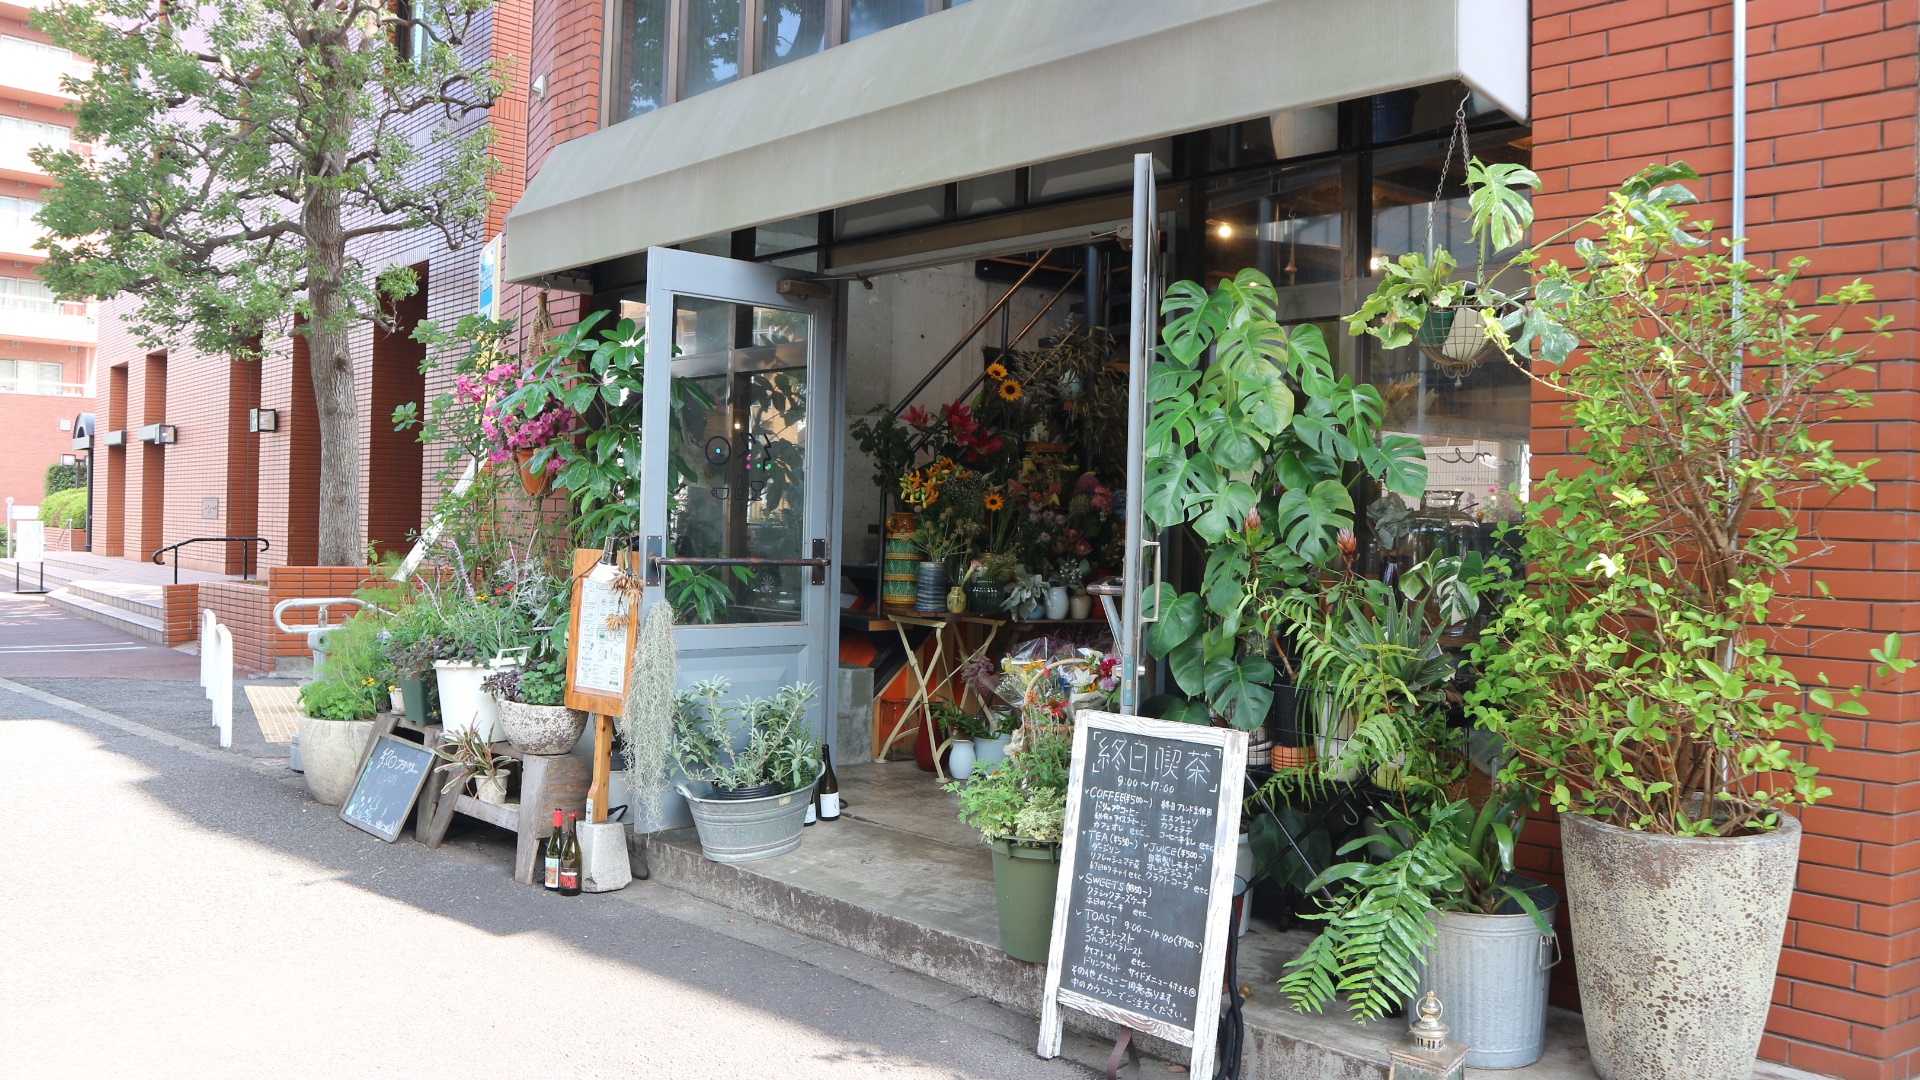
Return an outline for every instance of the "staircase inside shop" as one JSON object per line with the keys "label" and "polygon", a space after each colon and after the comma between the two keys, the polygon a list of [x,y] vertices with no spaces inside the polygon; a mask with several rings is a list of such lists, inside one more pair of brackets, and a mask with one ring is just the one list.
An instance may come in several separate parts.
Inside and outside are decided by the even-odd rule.
{"label": "staircase inside shop", "polygon": [[169,646],[181,644],[195,637],[195,587],[202,582],[239,580],[237,575],[214,574],[184,569],[178,571],[179,583],[174,585],[175,568],[82,552],[48,552],[44,563],[0,559],[0,588],[15,589],[16,572],[20,591],[40,589],[44,574],[45,599],[56,607],[151,642]]}

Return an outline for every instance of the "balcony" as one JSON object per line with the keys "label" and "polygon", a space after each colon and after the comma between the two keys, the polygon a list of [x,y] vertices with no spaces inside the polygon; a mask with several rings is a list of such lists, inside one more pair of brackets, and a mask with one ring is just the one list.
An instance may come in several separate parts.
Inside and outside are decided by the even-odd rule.
{"label": "balcony", "polygon": [[28,102],[58,107],[75,99],[62,88],[62,78],[69,75],[82,79],[91,73],[91,65],[80,59],[21,40],[0,38],[0,85],[9,97]]}
{"label": "balcony", "polygon": [[94,395],[91,387],[81,383],[49,383],[26,380],[0,378],[0,394],[5,394],[67,398],[92,398]]}
{"label": "balcony", "polygon": [[12,340],[93,347],[97,341],[97,322],[93,315],[85,313],[84,305],[45,305],[25,306],[0,303],[0,344]]}
{"label": "balcony", "polygon": [[31,222],[0,224],[0,255],[20,260],[44,261],[45,253],[34,249],[34,244],[47,233],[43,227]]}

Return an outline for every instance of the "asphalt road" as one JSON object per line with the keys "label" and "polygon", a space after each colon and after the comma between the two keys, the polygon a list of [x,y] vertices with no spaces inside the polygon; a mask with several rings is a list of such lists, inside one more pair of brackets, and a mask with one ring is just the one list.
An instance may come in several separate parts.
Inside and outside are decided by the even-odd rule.
{"label": "asphalt road", "polygon": [[147,679],[198,679],[199,661],[196,656],[148,643],[115,629],[69,614],[36,596],[0,591],[0,677],[14,679],[40,677],[128,680]]}
{"label": "asphalt road", "polygon": [[[277,763],[172,734],[112,705],[170,699],[181,716],[193,712],[190,683],[123,684],[124,695],[79,679],[38,679],[51,693],[87,687],[89,700],[70,709],[12,680],[0,685],[0,856],[9,866],[0,895],[0,1078],[397,1078],[495,1080],[557,1076],[621,1078],[1087,1078],[1083,1066],[1033,1057],[1031,1018],[1012,1017],[946,987],[747,921],[649,882],[616,894],[565,899],[511,882],[509,837],[476,823],[433,852],[407,839],[389,846],[340,822]],[[0,649],[14,638],[0,625]]]}

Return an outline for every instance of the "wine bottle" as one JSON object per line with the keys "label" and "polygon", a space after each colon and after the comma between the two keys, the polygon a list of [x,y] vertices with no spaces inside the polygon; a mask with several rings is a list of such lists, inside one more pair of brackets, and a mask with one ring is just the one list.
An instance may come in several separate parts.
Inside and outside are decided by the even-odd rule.
{"label": "wine bottle", "polygon": [[568,812],[564,846],[561,853],[559,894],[563,896],[576,896],[581,894],[581,852],[574,823],[578,815]]}
{"label": "wine bottle", "polygon": [[553,830],[544,842],[543,849],[544,887],[548,890],[558,890],[560,886],[560,852],[564,842],[563,810],[554,809]]}
{"label": "wine bottle", "polygon": [[830,747],[823,746],[823,769],[816,788],[818,795],[818,816],[821,821],[835,821],[841,816],[840,799],[840,789],[831,760]]}
{"label": "wine bottle", "polygon": [[806,808],[803,820],[803,826],[811,826],[817,823],[818,799],[817,782],[815,788],[810,790],[810,798]]}

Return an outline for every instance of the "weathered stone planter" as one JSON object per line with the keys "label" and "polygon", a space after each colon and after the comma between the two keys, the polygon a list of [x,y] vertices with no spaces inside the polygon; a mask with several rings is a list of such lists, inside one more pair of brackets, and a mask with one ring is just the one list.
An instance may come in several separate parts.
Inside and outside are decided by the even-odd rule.
{"label": "weathered stone planter", "polygon": [[569,754],[582,736],[587,719],[585,714],[563,706],[548,706],[524,704],[503,699],[499,701],[500,722],[509,741],[524,753],[546,756]]}
{"label": "weathered stone planter", "polygon": [[1602,1080],[1745,1080],[1750,1077],[1768,1014],[1782,939],[1796,877],[1801,826],[1789,816],[1775,832],[1730,838],[1685,838],[1645,834],[1570,813],[1561,817],[1563,854],[1579,986],[1593,1067]]}
{"label": "weathered stone planter", "polygon": [[305,781],[311,795],[322,804],[340,805],[351,793],[361,755],[371,735],[374,724],[372,720],[342,721],[322,719],[301,715],[298,720],[299,742]]}

